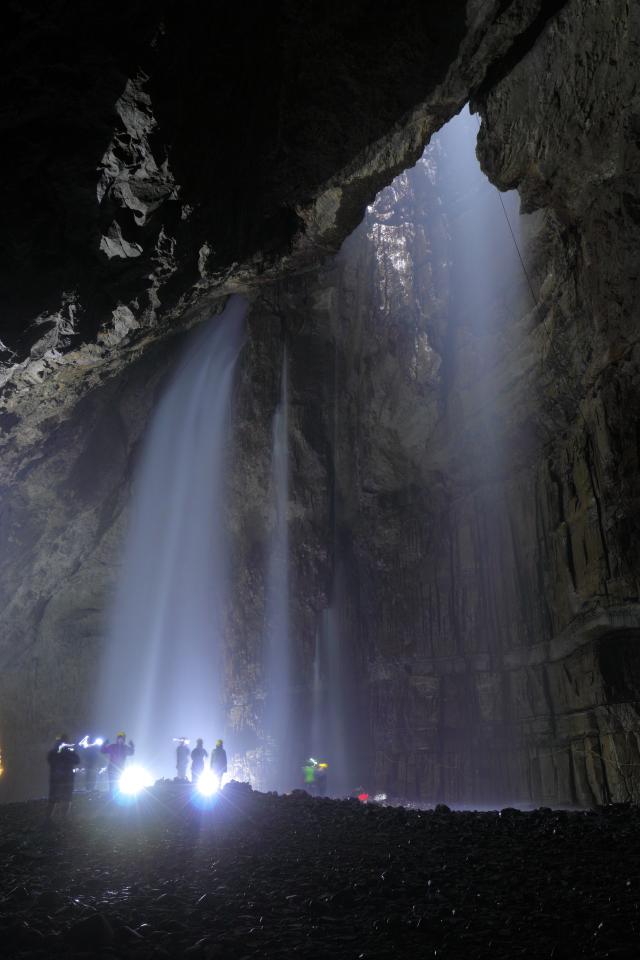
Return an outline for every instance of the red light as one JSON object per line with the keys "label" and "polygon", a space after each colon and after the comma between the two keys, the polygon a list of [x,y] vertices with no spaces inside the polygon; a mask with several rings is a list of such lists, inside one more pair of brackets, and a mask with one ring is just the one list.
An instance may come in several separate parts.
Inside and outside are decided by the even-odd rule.
{"label": "red light", "polygon": [[361,802],[365,803],[367,802],[369,798],[369,794],[364,792],[359,794],[358,795],[358,800]]}

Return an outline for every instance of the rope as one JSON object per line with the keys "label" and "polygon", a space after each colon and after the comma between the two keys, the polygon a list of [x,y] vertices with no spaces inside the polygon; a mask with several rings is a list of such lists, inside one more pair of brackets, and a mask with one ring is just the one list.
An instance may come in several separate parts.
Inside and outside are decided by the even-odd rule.
{"label": "rope", "polygon": [[[582,421],[588,441],[591,441],[591,431],[582,409],[581,401],[574,389],[563,367],[563,359],[554,341],[552,333],[547,324],[547,318],[543,315],[541,319],[541,324],[546,337],[549,348],[554,354],[558,363],[557,373],[567,389],[568,393],[573,401],[578,418]],[[508,228],[518,255],[519,260],[529,288],[535,308],[540,305],[536,295],[513,229],[500,191],[493,185],[499,199]],[[476,116],[478,133],[481,126],[480,117]]]}
{"label": "rope", "polygon": [[496,187],[496,190],[513,242],[519,258],[522,269],[527,281],[532,298],[534,306],[538,306],[538,302],[536,297],[530,277],[527,270],[514,232],[511,225],[501,192]]}
{"label": "rope", "polygon": [[[505,206],[501,192],[495,187],[510,234],[512,239],[525,277],[530,291],[534,306],[538,306],[538,300],[534,291],[530,276],[528,272],[513,229]],[[480,131],[481,123],[479,115],[476,115],[478,135]]]}

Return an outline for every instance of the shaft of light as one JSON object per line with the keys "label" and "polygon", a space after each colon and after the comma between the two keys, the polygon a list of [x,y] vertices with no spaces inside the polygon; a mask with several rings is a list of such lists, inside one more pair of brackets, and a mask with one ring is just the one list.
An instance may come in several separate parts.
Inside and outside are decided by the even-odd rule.
{"label": "shaft of light", "polygon": [[224,635],[228,600],[229,554],[225,477],[229,447],[230,410],[236,361],[243,342],[247,303],[242,297],[231,296],[222,314],[213,317],[191,335],[182,358],[164,392],[147,430],[130,506],[130,527],[105,649],[100,696],[95,721],[102,728],[131,730],[137,747],[158,773],[173,774],[175,759],[173,740],[177,728],[201,737],[213,729],[224,729],[223,689],[224,683]]}
{"label": "shaft of light", "polygon": [[279,401],[274,414],[272,434],[272,487],[274,514],[274,524],[271,534],[265,588],[264,662],[267,693],[265,704],[264,726],[272,743],[271,770],[266,783],[272,789],[289,789],[292,781],[292,760],[295,755],[293,744],[293,732],[296,726],[292,677],[293,666],[289,614],[290,587],[289,578],[289,535],[288,522],[289,500],[289,418],[288,358],[287,349],[283,347]]}

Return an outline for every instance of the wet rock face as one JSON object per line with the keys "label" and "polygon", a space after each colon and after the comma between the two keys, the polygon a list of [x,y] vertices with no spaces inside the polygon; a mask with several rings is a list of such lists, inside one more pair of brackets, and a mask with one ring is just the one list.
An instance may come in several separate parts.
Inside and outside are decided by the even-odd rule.
{"label": "wet rock face", "polygon": [[[599,4],[569,4],[550,24],[536,47],[482,103],[487,119],[479,143],[479,156],[490,176],[503,186],[517,182],[526,207],[545,206],[547,221],[545,251],[534,273],[539,300],[538,318],[544,364],[537,416],[548,437],[536,472],[538,530],[543,531],[544,585],[550,616],[549,658],[559,666],[574,644],[594,672],[583,679],[595,686],[591,700],[580,679],[562,695],[560,716],[543,725],[550,755],[552,743],[565,744],[568,768],[582,781],[584,766],[600,765],[607,789],[624,796],[629,791],[629,771],[637,769],[637,696],[611,695],[609,671],[616,660],[633,688],[635,671],[627,653],[637,626],[639,589],[637,488],[638,462],[634,425],[638,416],[637,267],[631,260],[640,240],[635,214],[640,156],[635,131],[638,108],[637,18],[622,4],[614,4],[605,24]],[[547,70],[551,81],[541,91],[534,77]],[[541,758],[540,763],[553,770],[554,760]],[[549,700],[555,704],[557,687],[552,684]],[[567,679],[574,673],[567,660]],[[561,56],[563,71],[555,70]]]}

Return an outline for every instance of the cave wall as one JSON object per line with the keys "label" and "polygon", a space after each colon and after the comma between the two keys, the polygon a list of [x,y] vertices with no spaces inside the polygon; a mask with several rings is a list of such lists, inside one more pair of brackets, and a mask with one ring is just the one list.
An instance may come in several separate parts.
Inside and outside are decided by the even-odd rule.
{"label": "cave wall", "polygon": [[[632,681],[633,638],[638,616],[638,449],[635,426],[638,421],[637,270],[638,218],[634,215],[640,159],[637,136],[639,23],[637,10],[624,3],[612,3],[604,16],[601,4],[569,3],[547,28],[543,38],[515,70],[480,103],[485,120],[478,156],[491,177],[502,186],[517,184],[526,209],[545,208],[547,228],[543,255],[536,271],[546,369],[536,416],[547,428],[547,437],[536,473],[537,503],[542,505],[542,553],[547,573],[546,590],[552,599],[548,656],[558,678],[561,665],[566,675],[565,694],[556,680],[543,729],[547,753],[563,757],[565,789],[586,801],[590,794],[624,800],[637,797],[638,747],[638,696]],[[603,681],[610,648],[623,650],[630,681],[626,697]],[[538,766],[553,770],[553,762],[539,757]]]}
{"label": "cave wall", "polygon": [[[584,803],[638,798],[638,691],[633,682],[638,606],[637,498],[638,494],[637,292],[637,221],[631,212],[637,187],[637,16],[621,3],[601,31],[602,5],[570,3],[545,31],[530,54],[487,96],[476,101],[484,120],[478,153],[488,174],[503,188],[518,186],[526,212],[538,211],[524,226],[535,308],[524,290],[503,288],[493,306],[493,346],[481,342],[470,315],[482,305],[462,303],[455,293],[465,281],[456,258],[456,223],[451,224],[447,339],[437,327],[442,304],[435,294],[424,296],[416,314],[442,362],[435,385],[442,400],[434,430],[425,421],[420,435],[427,445],[419,476],[396,477],[384,497],[360,476],[361,524],[357,523],[362,641],[368,657],[376,787],[421,798]],[[402,418],[402,404],[384,379],[384,360],[371,379],[379,381],[356,403],[376,436],[385,411],[383,393]],[[412,418],[405,419],[399,442],[387,441],[373,460],[397,465],[411,458]],[[367,277],[354,292],[347,278],[345,319],[369,311],[366,287],[373,275],[366,261],[357,268]],[[606,681],[607,666],[620,656],[630,680],[624,695]],[[383,309],[386,363],[394,365],[396,302],[389,314]],[[379,309],[363,340],[380,336]],[[409,371],[396,356],[396,376]],[[366,440],[360,439],[357,452],[366,458]],[[373,536],[364,518],[376,517]],[[412,407],[426,407],[416,391]]]}

